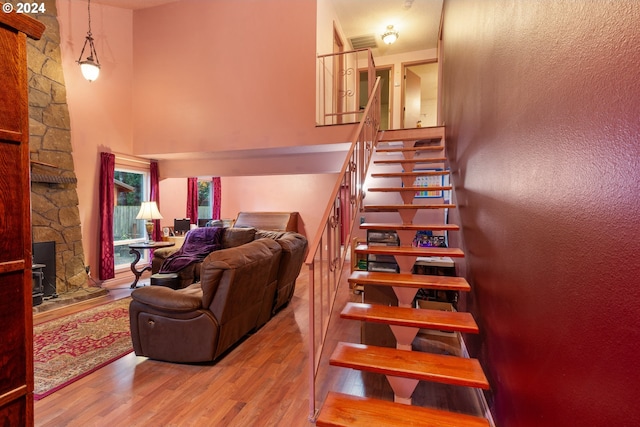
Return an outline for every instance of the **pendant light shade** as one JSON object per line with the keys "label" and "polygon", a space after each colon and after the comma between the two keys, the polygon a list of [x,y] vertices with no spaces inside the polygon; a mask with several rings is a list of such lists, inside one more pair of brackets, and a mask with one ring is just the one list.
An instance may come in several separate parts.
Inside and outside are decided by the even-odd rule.
{"label": "pendant light shade", "polygon": [[[90,0],[88,0],[88,30],[82,50],[79,58],[77,61],[80,66],[83,75],[90,83],[98,78],[100,71],[100,66],[97,53],[94,44],[94,40],[92,36],[91,27]],[[88,45],[89,48],[87,57],[83,60],[84,52]]]}
{"label": "pendant light shade", "polygon": [[398,31],[395,31],[393,25],[389,25],[387,26],[387,30],[381,37],[382,39],[385,44],[389,45],[393,43],[398,39],[399,35]]}
{"label": "pendant light shade", "polygon": [[93,61],[93,58],[89,57],[84,61],[79,62],[80,67],[83,75],[85,79],[91,82],[97,79],[100,71],[100,65]]}

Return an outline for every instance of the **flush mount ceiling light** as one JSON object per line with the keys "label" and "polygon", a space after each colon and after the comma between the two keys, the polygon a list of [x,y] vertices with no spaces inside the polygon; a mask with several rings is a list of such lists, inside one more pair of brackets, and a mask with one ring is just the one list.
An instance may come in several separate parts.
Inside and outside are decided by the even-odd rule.
{"label": "flush mount ceiling light", "polygon": [[[88,0],[88,32],[79,58],[77,62],[80,66],[83,75],[90,83],[98,78],[100,70],[100,65],[93,41],[94,40],[92,36],[91,27],[90,0]],[[88,43],[89,49],[88,55],[84,61],[82,58]]]}
{"label": "flush mount ceiling light", "polygon": [[389,45],[393,43],[397,40],[399,36],[398,32],[394,30],[394,26],[393,25],[389,25],[387,26],[387,30],[381,37],[382,39],[385,44]]}

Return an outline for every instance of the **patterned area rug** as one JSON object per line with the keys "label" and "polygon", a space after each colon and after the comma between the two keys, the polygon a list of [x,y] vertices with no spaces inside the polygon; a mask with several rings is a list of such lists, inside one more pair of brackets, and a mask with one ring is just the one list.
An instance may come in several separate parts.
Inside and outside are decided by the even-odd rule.
{"label": "patterned area rug", "polygon": [[130,334],[128,308],[131,298],[125,298],[110,303],[34,326],[34,399],[38,400],[95,371],[132,351]]}

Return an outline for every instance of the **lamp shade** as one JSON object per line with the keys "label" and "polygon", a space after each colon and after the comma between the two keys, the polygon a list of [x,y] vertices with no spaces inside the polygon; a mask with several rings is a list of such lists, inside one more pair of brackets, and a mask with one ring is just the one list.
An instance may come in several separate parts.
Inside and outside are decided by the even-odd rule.
{"label": "lamp shade", "polygon": [[398,39],[399,35],[398,31],[394,30],[394,26],[392,25],[387,25],[387,30],[381,37],[384,43],[389,45],[392,44]]}
{"label": "lamp shade", "polygon": [[152,220],[159,219],[163,219],[163,218],[158,209],[157,205],[155,201],[149,201],[147,202],[143,202],[137,215],[136,219]]}
{"label": "lamp shade", "polygon": [[91,82],[97,79],[99,75],[100,71],[100,66],[98,65],[89,57],[87,60],[79,62],[82,73],[85,79]]}

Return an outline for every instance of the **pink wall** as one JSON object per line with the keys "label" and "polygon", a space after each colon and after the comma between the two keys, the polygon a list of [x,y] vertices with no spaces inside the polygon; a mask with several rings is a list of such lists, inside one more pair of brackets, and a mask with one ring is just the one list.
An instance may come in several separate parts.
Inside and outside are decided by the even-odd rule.
{"label": "pink wall", "polygon": [[[222,177],[221,181],[222,189],[222,207],[221,214],[222,218],[235,219],[240,211],[261,211],[284,212],[296,211],[300,213],[299,226],[299,232],[312,239],[319,227],[321,216],[328,202],[329,195],[335,185],[337,177],[335,174],[306,174],[302,175],[253,176],[243,177]],[[161,203],[161,212],[164,218],[161,222],[162,225],[173,225],[173,219],[185,217],[186,210],[186,178],[171,178],[162,180],[160,184],[162,198]]]}
{"label": "pink wall", "polygon": [[173,218],[184,218],[186,214],[187,186],[187,177],[184,178],[178,178],[164,179],[160,181],[160,197],[161,197],[159,209],[163,217],[161,221],[161,226],[173,226]]}
{"label": "pink wall", "polygon": [[468,275],[473,291],[466,303],[479,323],[481,338],[468,337],[472,354],[479,356],[492,384],[489,398],[497,426],[605,426],[640,425],[640,407],[636,404],[640,331],[637,314],[640,303],[640,229],[638,225],[640,210],[640,104],[638,2],[535,1],[458,0],[445,2],[444,43],[445,120],[467,256]]}
{"label": "pink wall", "polygon": [[[128,10],[92,3],[92,28],[102,68],[100,79],[90,84],[83,79],[76,64],[87,29],[86,1],[57,0],[61,33],[61,47],[70,113],[85,257],[88,265],[97,266],[98,188],[99,151],[107,151],[160,159],[162,213],[167,218],[184,215],[181,191],[165,190],[167,178],[220,175],[228,177],[250,175],[254,177],[223,180],[223,215],[232,218],[241,210],[264,210],[264,191],[285,187],[268,202],[273,210],[300,210],[307,233],[314,232],[330,190],[328,179],[342,164],[335,152],[321,151],[306,159],[282,152],[278,157],[222,158],[221,153],[305,146],[309,150],[318,145],[349,141],[353,126],[315,127],[316,1],[282,0],[205,1],[187,0],[133,12]],[[326,35],[333,26],[332,12],[323,9],[320,25]],[[225,193],[243,196],[224,198]],[[296,199],[301,203],[298,207],[291,206]]]}
{"label": "pink wall", "polygon": [[98,258],[98,196],[99,152],[104,151],[131,153],[133,144],[131,95],[133,66],[132,31],[133,15],[131,11],[92,3],[92,31],[99,60],[102,66],[100,77],[95,81],[90,83],[84,79],[76,62],[81,52],[87,31],[87,3],[83,1],[57,0],[57,6],[61,40],[61,50],[71,124],[71,138],[75,170],[78,181],[77,187],[85,257],[85,264],[92,266],[92,272],[97,272]]}
{"label": "pink wall", "polygon": [[[319,130],[314,127],[315,80],[315,2],[259,2],[254,2],[251,8],[231,2],[181,2],[174,5],[180,10],[161,8],[135,12],[92,3],[92,30],[102,68],[100,78],[91,84],[83,79],[76,64],[87,30],[87,10],[85,1],[57,0],[58,18],[61,30],[61,48],[71,120],[73,153],[78,181],[78,194],[86,264],[97,266],[98,190],[99,152],[110,151],[126,154],[143,153],[158,153],[164,143],[181,151],[264,148],[283,145],[304,145],[348,140],[349,127]],[[162,215],[170,219],[183,216],[187,190],[172,188],[164,179],[161,184]],[[242,182],[236,191],[233,179],[223,187],[231,194],[242,193],[249,206],[237,199],[226,210],[231,218],[240,210],[258,209],[253,201],[262,199],[264,188]],[[162,177],[213,174],[221,162],[196,162],[184,170],[185,161],[174,164],[163,159],[160,171]],[[306,206],[295,209],[290,206],[296,193],[288,193],[271,209],[300,210],[306,224],[316,224],[314,201],[303,196]],[[330,191],[325,176],[315,173],[295,181],[316,189],[315,195]],[[194,75],[188,67],[189,62],[203,59],[212,61],[205,75]],[[194,27],[193,17],[201,18],[203,13],[213,13],[215,25],[196,25],[198,36],[192,36]],[[285,178],[274,176],[247,179],[258,181],[269,188],[278,188]],[[271,161],[263,173],[273,174],[278,168],[278,162],[288,165],[289,173],[301,172],[290,167],[290,159]],[[210,37],[217,26],[222,26],[227,35],[234,35],[235,42],[228,36],[216,45]],[[335,153],[320,153],[321,162],[316,158],[316,172],[332,172],[317,166],[320,162],[335,163]],[[172,110],[158,122],[155,108]],[[273,38],[265,38],[266,26],[277,31]],[[154,68],[153,55],[158,53],[159,66]],[[142,133],[134,135],[134,119]],[[281,53],[285,50],[296,53],[285,58]],[[283,7],[295,13],[282,16]],[[210,100],[222,100],[210,109]],[[295,100],[282,94],[297,93]],[[212,73],[220,73],[218,79],[211,79]],[[173,139],[177,131],[180,135],[179,142]]]}
{"label": "pink wall", "polygon": [[212,2],[186,0],[134,12],[134,58],[135,63],[134,90],[134,129],[136,153],[155,153],[196,152],[307,145],[339,141],[320,140],[315,128],[315,53],[316,2],[295,0],[245,1],[224,0]]}
{"label": "pink wall", "polygon": [[[222,216],[226,218],[235,218],[240,211],[298,211],[300,215],[298,226],[299,232],[312,240],[316,233],[319,226],[321,217],[329,201],[329,195],[336,183],[337,175],[333,174],[311,175],[291,175],[273,176],[268,179],[261,177],[230,177],[223,179],[223,201]],[[234,191],[229,191],[232,187]]]}

